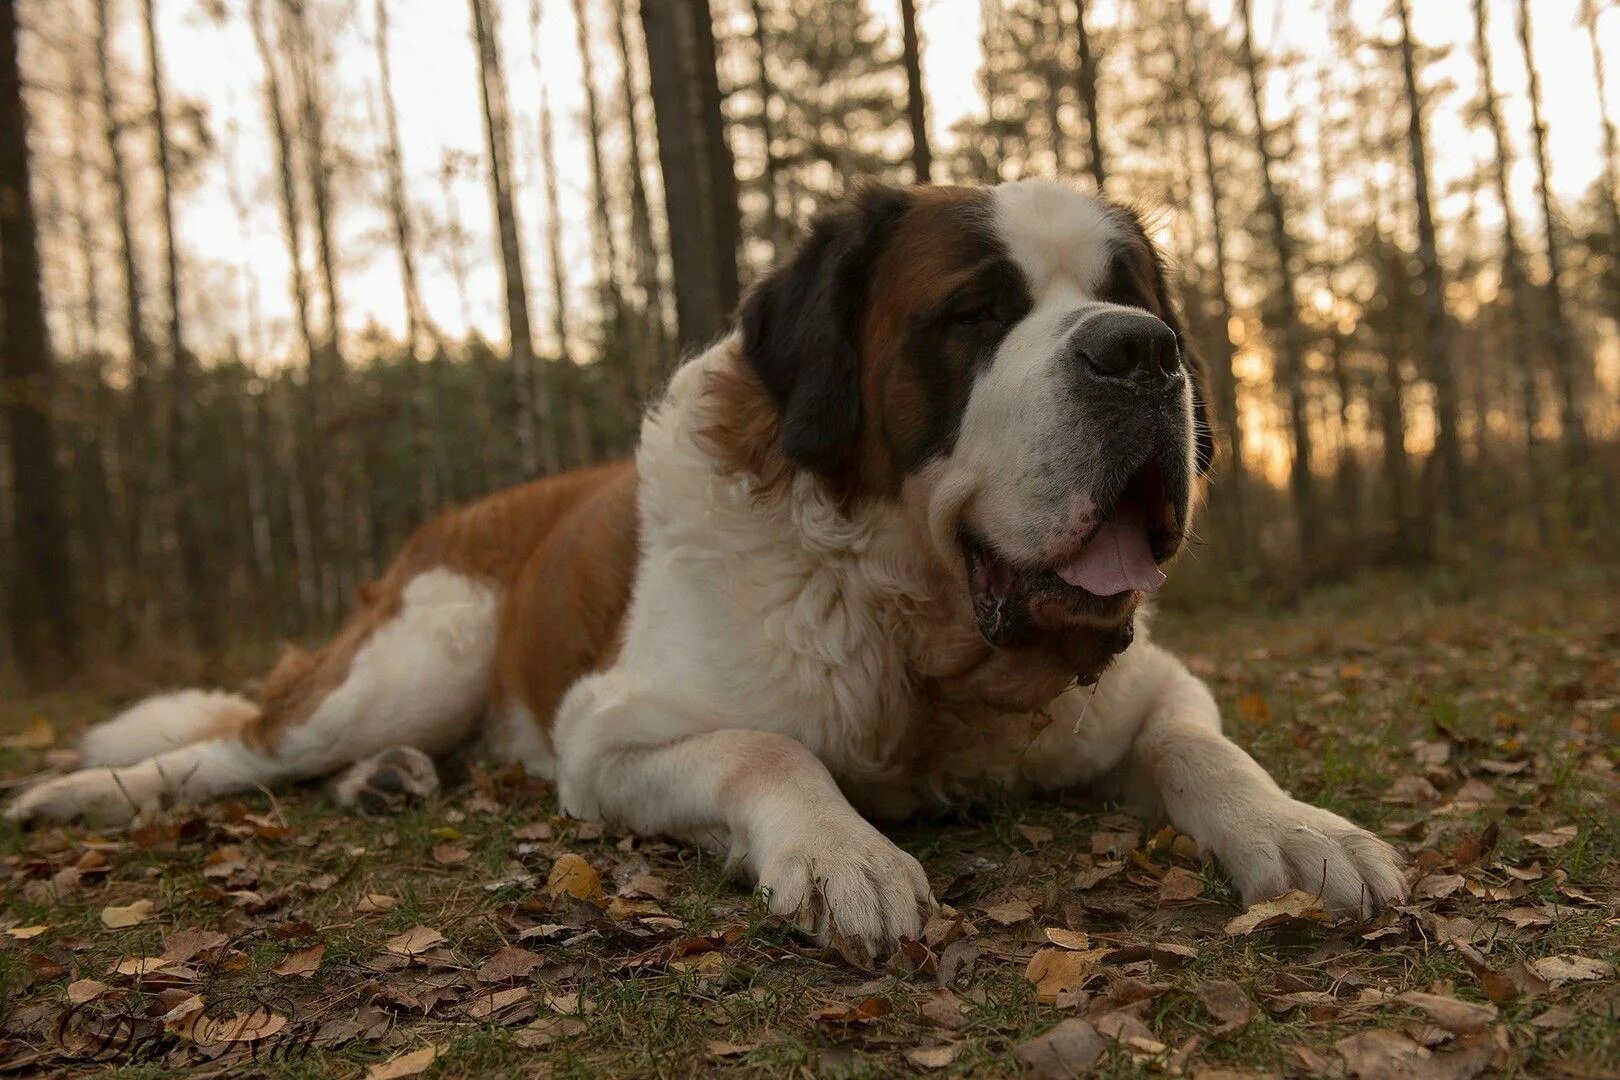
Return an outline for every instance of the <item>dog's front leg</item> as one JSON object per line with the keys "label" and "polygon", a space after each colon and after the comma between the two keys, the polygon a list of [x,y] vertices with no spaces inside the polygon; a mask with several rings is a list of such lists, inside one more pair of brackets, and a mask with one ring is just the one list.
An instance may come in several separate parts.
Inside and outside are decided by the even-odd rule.
{"label": "dog's front leg", "polygon": [[1139,641],[1105,674],[1095,700],[1088,705],[1086,689],[1067,693],[1029,758],[1031,778],[1043,786],[1089,781],[1116,791],[1141,814],[1164,818],[1213,853],[1238,889],[1246,906],[1293,888],[1320,894],[1329,910],[1366,914],[1406,896],[1400,859],[1390,845],[1338,815],[1291,797],[1250,755],[1222,733],[1218,708],[1208,688],[1171,655],[1148,641]]}
{"label": "dog's front leg", "polygon": [[916,937],[934,904],[923,868],[854,810],[823,763],[800,742],[776,732],[737,727],[702,730],[699,722],[668,696],[633,689],[614,672],[580,681],[559,708],[554,736],[559,756],[559,797],[565,813],[615,822],[637,832],[666,834],[702,842],[721,851],[752,873],[773,912],[794,920],[823,944],[836,942],[872,953],[886,948],[902,937]]}

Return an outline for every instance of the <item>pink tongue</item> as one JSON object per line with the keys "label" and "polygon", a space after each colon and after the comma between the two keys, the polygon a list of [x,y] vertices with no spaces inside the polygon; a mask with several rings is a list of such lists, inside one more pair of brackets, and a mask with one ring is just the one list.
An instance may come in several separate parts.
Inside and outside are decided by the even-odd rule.
{"label": "pink tongue", "polygon": [[1133,590],[1156,592],[1166,580],[1165,574],[1159,570],[1151,554],[1146,525],[1139,510],[1128,506],[1108,519],[1088,542],[1076,559],[1056,569],[1057,574],[1068,584],[1099,596],[1110,596]]}

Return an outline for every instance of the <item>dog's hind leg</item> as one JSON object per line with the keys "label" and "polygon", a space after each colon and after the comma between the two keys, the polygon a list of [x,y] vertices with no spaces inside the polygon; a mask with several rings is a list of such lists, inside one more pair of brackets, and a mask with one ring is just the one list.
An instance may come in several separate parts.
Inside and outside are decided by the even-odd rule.
{"label": "dog's hind leg", "polygon": [[[4,812],[12,821],[63,820],[86,815],[117,821],[171,802],[191,802],[233,792],[322,776],[391,747],[413,747],[429,755],[444,754],[468,739],[487,698],[495,646],[497,595],[491,586],[461,574],[437,568],[411,576],[396,588],[385,588],[355,615],[335,639],[316,653],[291,653],[266,681],[262,711],[230,726],[151,724],[147,753],[132,761],[135,730],[127,725],[115,742],[121,753],[104,755],[109,768],[85,768],[24,791]],[[193,740],[174,747],[172,740],[182,726]]]}

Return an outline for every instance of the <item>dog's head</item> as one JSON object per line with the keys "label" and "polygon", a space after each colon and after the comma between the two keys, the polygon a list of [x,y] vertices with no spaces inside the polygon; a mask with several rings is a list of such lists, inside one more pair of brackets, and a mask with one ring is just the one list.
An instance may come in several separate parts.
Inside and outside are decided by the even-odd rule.
{"label": "dog's head", "polygon": [[988,189],[868,186],[818,221],[794,256],[747,295],[740,316],[744,360],[774,404],[777,448],[788,466],[814,472],[844,498],[892,498],[915,506],[939,555],[951,562],[981,635],[999,649],[1058,645],[1088,682],[1129,642],[1131,616],[1143,592],[1155,591],[1187,531],[1196,477],[1208,466],[1212,450],[1193,358],[1168,287],[1162,258],[1133,211],[1061,184],[1029,180]]}

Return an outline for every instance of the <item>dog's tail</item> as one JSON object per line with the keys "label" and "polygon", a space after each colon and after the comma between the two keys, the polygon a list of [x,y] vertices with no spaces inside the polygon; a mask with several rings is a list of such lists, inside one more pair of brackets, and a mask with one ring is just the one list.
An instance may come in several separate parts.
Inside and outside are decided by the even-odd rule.
{"label": "dog's tail", "polygon": [[132,765],[166,751],[200,741],[238,736],[260,716],[261,708],[241,695],[219,691],[191,689],[151,696],[89,729],[81,738],[82,767],[119,767]]}

